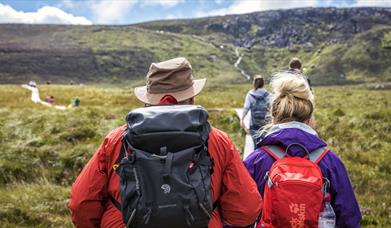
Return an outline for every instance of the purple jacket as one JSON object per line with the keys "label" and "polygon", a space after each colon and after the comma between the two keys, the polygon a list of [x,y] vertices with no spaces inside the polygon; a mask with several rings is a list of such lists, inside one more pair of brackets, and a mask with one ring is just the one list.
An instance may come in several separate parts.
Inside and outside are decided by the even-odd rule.
{"label": "purple jacket", "polygon": [[[322,159],[318,164],[322,172],[323,176],[329,180],[331,185],[330,189],[331,199],[331,204],[336,214],[337,219],[336,223],[337,227],[360,227],[361,215],[352,187],[348,174],[342,162],[335,153],[330,150]],[[319,138],[314,130],[306,124],[298,122],[290,122],[273,126],[268,132],[258,143],[258,147],[265,145],[277,145],[284,148],[293,143],[299,143],[306,147],[307,150],[311,152],[318,148],[326,146],[326,143]],[[275,161],[269,154],[260,148],[258,148],[247,157],[244,162],[251,175],[257,183],[258,189],[263,197],[265,183],[263,179],[266,173]],[[304,152],[298,147],[293,146],[289,148],[288,154],[295,156],[304,156]]]}

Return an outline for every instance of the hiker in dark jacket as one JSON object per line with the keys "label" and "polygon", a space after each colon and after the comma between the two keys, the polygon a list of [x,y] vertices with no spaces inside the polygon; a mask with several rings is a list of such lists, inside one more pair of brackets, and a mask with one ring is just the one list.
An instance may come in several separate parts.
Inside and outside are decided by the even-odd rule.
{"label": "hiker in dark jacket", "polygon": [[[302,145],[310,152],[323,147],[327,146],[314,129],[315,125],[314,116],[314,99],[309,87],[304,78],[288,73],[280,73],[272,83],[274,96],[272,103],[272,126],[266,131],[264,131],[258,144],[258,148],[246,158],[244,162],[251,175],[257,183],[259,191],[263,197],[265,186],[264,177],[276,160],[261,147],[273,145],[278,146],[285,150],[291,143],[298,143]],[[324,177],[330,181],[330,187],[329,192],[331,196],[331,203],[336,215],[336,227],[360,227],[361,215],[347,171],[338,156],[333,152],[330,149],[319,162],[318,164]],[[287,153],[292,156],[299,156],[303,157],[305,152],[299,147],[290,147]]]}
{"label": "hiker in dark jacket", "polygon": [[255,75],[253,82],[253,89],[248,92],[245,99],[245,104],[244,102],[242,117],[240,123],[241,127],[247,131],[246,126],[245,128],[244,120],[249,111],[251,111],[251,116],[249,130],[251,135],[253,139],[254,145],[256,145],[257,134],[258,130],[262,128],[265,125],[270,122],[271,118],[270,111],[269,112],[271,95],[264,87],[264,78],[260,75]]}
{"label": "hiker in dark jacket", "polygon": [[305,78],[306,79],[308,84],[310,88],[311,91],[312,89],[311,80],[306,76],[303,75],[303,73],[305,73],[302,67],[302,63],[300,59],[296,57],[295,57],[291,59],[289,63],[289,67],[288,71],[289,73],[298,74]]}

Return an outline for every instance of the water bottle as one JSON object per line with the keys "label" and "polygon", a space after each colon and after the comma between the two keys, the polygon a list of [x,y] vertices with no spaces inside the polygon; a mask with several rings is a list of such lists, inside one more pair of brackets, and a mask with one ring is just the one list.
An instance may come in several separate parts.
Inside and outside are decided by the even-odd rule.
{"label": "water bottle", "polygon": [[318,223],[318,227],[321,228],[335,228],[336,218],[335,212],[334,211],[330,203],[330,195],[328,192],[325,198],[324,207],[322,212],[320,212]]}

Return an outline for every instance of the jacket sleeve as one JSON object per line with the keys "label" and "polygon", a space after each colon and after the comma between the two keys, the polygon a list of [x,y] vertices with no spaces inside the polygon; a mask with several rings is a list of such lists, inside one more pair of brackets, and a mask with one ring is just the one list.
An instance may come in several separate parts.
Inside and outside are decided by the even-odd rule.
{"label": "jacket sleeve", "polygon": [[106,184],[107,180],[106,163],[106,157],[105,148],[107,143],[107,139],[105,139],[93,156],[86,165],[77,178],[72,187],[69,205],[72,216],[72,220],[76,227],[88,228],[99,227],[102,215],[104,211],[104,201],[106,194]]}
{"label": "jacket sleeve", "polygon": [[226,163],[223,175],[223,179],[222,192],[220,196],[220,209],[224,223],[231,225],[244,227],[255,222],[261,210],[262,204],[262,200],[255,183],[245,167],[235,147],[229,138],[226,147]]}
{"label": "jacket sleeve", "polygon": [[361,215],[360,211],[351,183],[348,173],[345,167],[342,162],[334,153],[330,151],[327,155],[330,159],[324,159],[328,167],[329,167],[328,172],[326,175],[330,181],[330,185],[331,203],[335,212],[336,216],[336,223],[337,227],[356,228],[360,228]]}
{"label": "jacket sleeve", "polygon": [[251,107],[250,98],[250,93],[247,93],[245,100],[245,103],[244,103],[242,116],[246,116]]}

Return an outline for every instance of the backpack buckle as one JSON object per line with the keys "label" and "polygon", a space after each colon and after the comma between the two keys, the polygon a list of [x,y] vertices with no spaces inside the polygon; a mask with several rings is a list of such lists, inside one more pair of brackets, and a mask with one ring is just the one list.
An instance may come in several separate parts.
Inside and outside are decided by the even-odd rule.
{"label": "backpack buckle", "polygon": [[265,175],[264,180],[267,180],[267,184],[269,188],[271,188],[275,185],[274,184],[269,175],[269,173],[268,171]]}

